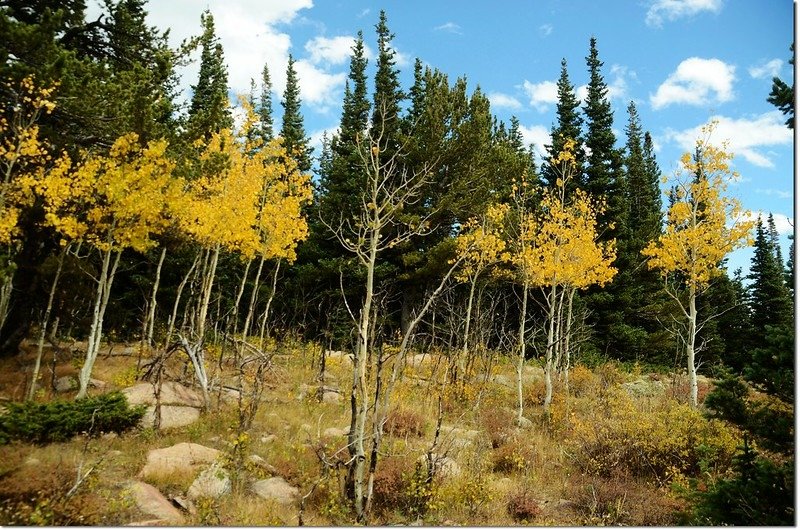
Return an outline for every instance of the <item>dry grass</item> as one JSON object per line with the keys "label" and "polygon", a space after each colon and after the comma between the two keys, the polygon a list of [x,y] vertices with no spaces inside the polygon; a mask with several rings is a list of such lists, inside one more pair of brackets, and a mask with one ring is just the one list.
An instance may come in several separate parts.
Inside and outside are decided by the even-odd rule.
{"label": "dry grass", "polygon": [[[396,385],[374,485],[373,524],[409,523],[421,517],[424,524],[457,525],[556,525],[611,524],[670,525],[684,505],[645,480],[626,475],[584,475],[578,435],[588,435],[584,427],[602,419],[612,425],[620,384],[631,378],[613,363],[590,370],[578,365],[570,375],[570,397],[557,381],[552,413],[545,418],[541,406],[544,388],[541,380],[528,380],[524,386],[525,414],[534,425],[521,431],[514,424],[517,391],[511,387],[471,377],[460,391],[446,389],[444,423],[480,433],[471,443],[442,447],[461,469],[459,475],[439,477],[429,490],[421,489],[414,465],[432,442],[441,380],[446,367],[442,356],[432,356],[430,361],[406,366],[403,380]],[[263,457],[270,468],[243,469],[244,486],[222,500],[198,502],[197,513],[186,520],[193,525],[256,526],[297,525],[298,505],[283,506],[252,496],[246,483],[272,475],[281,476],[305,494],[317,485],[305,504],[304,521],[306,525],[349,525],[355,522],[347,500],[341,497],[343,475],[332,472],[320,482],[323,469],[316,452],[347,458],[344,436],[321,436],[327,427],[346,428],[349,424],[349,400],[333,404],[298,398],[299,385],[318,385],[318,345],[272,344],[279,352],[274,370],[266,376],[263,401],[251,428],[245,452]],[[83,520],[67,510],[59,521],[117,525],[143,519],[121,494],[119,485],[139,474],[149,450],[191,441],[227,452],[237,432],[236,403],[216,404],[212,411],[187,428],[157,433],[148,428],[120,436],[36,447],[19,444],[0,446],[0,499],[29,495],[34,489],[57,492],[67,478],[74,480],[75,465],[103,460],[102,469],[75,506]],[[137,357],[101,354],[93,377],[107,382],[109,390],[132,382]],[[28,346],[19,358],[0,360],[0,395],[21,398],[25,382],[21,367],[32,364],[32,352]],[[352,381],[351,365],[346,359],[328,358],[325,385],[338,388],[347,397]],[[146,480],[167,494],[184,495],[197,473],[180,472],[150,477]],[[675,402],[667,395],[637,398],[636,409],[646,415]],[[489,375],[515,381],[513,361],[501,357]],[[233,364],[226,364],[220,372],[216,362],[209,362],[210,378],[235,382]],[[40,467],[21,464],[34,458],[44,470],[60,466],[69,473],[53,474],[55,482],[48,482],[35,471]],[[56,374],[75,374],[81,359],[60,359]],[[168,374],[181,375],[186,361],[177,354],[168,367]],[[18,518],[5,521],[30,521],[34,510],[19,509]],[[706,469],[723,473],[726,463]]]}

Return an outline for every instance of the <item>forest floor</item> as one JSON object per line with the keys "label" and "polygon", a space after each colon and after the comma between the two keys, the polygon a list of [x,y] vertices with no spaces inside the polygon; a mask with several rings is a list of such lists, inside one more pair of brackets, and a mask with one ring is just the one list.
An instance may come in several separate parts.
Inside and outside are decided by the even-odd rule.
{"label": "forest floor", "polygon": [[[684,376],[622,371],[617,363],[601,365],[592,370],[580,365],[571,370],[568,389],[558,381],[550,414],[543,414],[544,373],[536,361],[528,361],[524,371],[524,426],[515,426],[516,372],[511,359],[501,356],[475,363],[463,385],[441,385],[447,364],[443,355],[410,355],[401,381],[394,390],[376,474],[370,525],[670,525],[679,524],[690,505],[686,491],[701,490],[715,477],[728,473],[741,436],[737,430],[687,406],[688,386]],[[77,436],[69,442],[38,445],[15,442],[0,446],[0,516],[14,510],[31,525],[57,510],[62,522],[97,525],[166,524],[246,526],[298,524],[300,515],[305,525],[353,525],[354,515],[340,493],[345,473],[321,464],[346,454],[346,433],[349,428],[352,369],[348,356],[335,353],[326,357],[324,376],[320,377],[320,346],[312,344],[271,344],[276,353],[272,365],[261,379],[264,384],[251,427],[240,428],[240,409],[254,401],[235,399],[238,379],[230,350],[219,362],[220,349],[209,348],[207,363],[211,382],[223,382],[224,391],[212,389],[211,408],[185,427],[157,430],[144,426],[119,435]],[[218,494],[192,495],[203,465],[143,474],[150,452],[186,442],[216,449],[231,484]],[[116,343],[103,349],[94,368],[92,394],[133,387],[153,352]],[[74,382],[82,362],[82,343],[71,343],[56,352],[49,346],[45,351],[38,401],[74,397]],[[22,400],[35,354],[35,345],[24,343],[18,356],[0,361],[0,400]],[[132,481],[147,483],[178,510],[171,521],[142,506],[131,491]],[[172,355],[162,378],[193,387],[193,373],[185,355]],[[271,480],[284,484],[289,498],[254,495],[255,484]],[[426,454],[434,454],[439,466],[434,480],[426,481]],[[701,399],[709,391],[710,381],[701,378]],[[51,389],[51,381],[62,383],[60,394]]]}

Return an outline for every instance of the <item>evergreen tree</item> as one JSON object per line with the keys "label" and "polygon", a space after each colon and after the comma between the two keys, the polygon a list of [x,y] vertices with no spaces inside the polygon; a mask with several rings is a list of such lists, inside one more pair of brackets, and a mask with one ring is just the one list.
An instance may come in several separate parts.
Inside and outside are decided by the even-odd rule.
{"label": "evergreen tree", "polygon": [[281,104],[285,108],[282,120],[281,135],[284,141],[284,147],[295,157],[299,170],[303,173],[307,173],[311,168],[311,153],[313,148],[309,147],[309,138],[305,136],[304,121],[301,111],[301,104],[299,84],[294,67],[294,59],[290,53],[288,60],[286,75],[287,77],[286,86]]}
{"label": "evergreen tree", "polygon": [[206,10],[201,16],[201,23],[203,27],[203,33],[200,37],[198,42],[201,48],[200,67],[197,84],[192,87],[193,93],[189,109],[189,138],[203,138],[208,139],[215,132],[225,128],[231,127],[233,123],[228,95],[228,84],[227,69],[224,62],[223,48],[215,32],[214,18],[210,11]]}
{"label": "evergreen tree", "polygon": [[374,80],[373,111],[372,115],[373,137],[382,136],[378,146],[382,152],[386,150],[385,156],[391,156],[399,146],[399,136],[401,124],[400,107],[405,96],[401,88],[399,78],[399,71],[396,67],[395,52],[391,45],[394,35],[389,30],[385,11],[381,10],[376,30],[378,41],[378,53],[376,63],[377,68]]}
{"label": "evergreen tree", "polygon": [[265,143],[272,140],[274,136],[273,121],[272,96],[272,85],[268,66],[266,63],[262,69],[261,92],[258,105],[256,109],[259,119],[259,130]]}
{"label": "evergreen tree", "polygon": [[[778,77],[774,77],[771,91],[767,99],[767,101],[779,109],[785,115],[789,115],[785,123],[788,128],[793,129],[794,127],[795,104],[794,89],[794,83],[790,86]],[[794,42],[790,47],[792,55],[788,63],[794,66]]]}
{"label": "evergreen tree", "polygon": [[[555,156],[563,150],[565,141],[570,138],[575,141],[578,147],[575,151],[577,173],[573,183],[569,183],[570,189],[581,186],[584,176],[582,172],[584,158],[584,152],[581,147],[582,137],[581,130],[583,119],[579,112],[580,102],[577,97],[575,89],[569,79],[566,59],[561,60],[561,71],[557,86],[558,99],[556,108],[557,124],[551,128],[551,144],[546,149],[549,157]],[[557,176],[550,164],[542,164],[542,176],[548,186],[554,187]]]}
{"label": "evergreen tree", "polygon": [[792,296],[785,283],[785,274],[769,227],[765,228],[760,216],[756,226],[756,236],[754,244],[754,254],[751,260],[749,303],[752,322],[752,337],[750,341],[752,352],[752,358],[745,370],[746,377],[762,388],[787,400],[792,400],[794,384],[794,316]]}
{"label": "evergreen tree", "polygon": [[758,344],[766,332],[767,326],[778,326],[790,324],[792,320],[792,301],[784,280],[783,266],[779,260],[776,244],[759,216],[756,226],[756,235],[754,243],[754,252],[751,262],[751,271],[748,277],[752,282],[750,286],[749,303],[751,311],[755,336],[754,344]]}
{"label": "evergreen tree", "polygon": [[[603,64],[598,57],[596,39],[591,37],[589,55],[586,59],[589,72],[589,80],[586,100],[583,108],[586,126],[584,141],[589,152],[586,158],[584,189],[597,199],[605,199],[607,203],[606,212],[598,218],[601,241],[617,240],[618,257],[614,264],[620,272],[606,289],[591,288],[587,296],[587,304],[592,313],[595,348],[619,357],[621,351],[631,340],[622,307],[631,300],[632,294],[625,283],[625,278],[633,266],[632,257],[628,250],[627,215],[627,189],[623,166],[622,152],[615,147],[616,139],[613,130],[613,114],[608,95],[608,89],[601,72]],[[635,342],[642,341],[640,336]]]}

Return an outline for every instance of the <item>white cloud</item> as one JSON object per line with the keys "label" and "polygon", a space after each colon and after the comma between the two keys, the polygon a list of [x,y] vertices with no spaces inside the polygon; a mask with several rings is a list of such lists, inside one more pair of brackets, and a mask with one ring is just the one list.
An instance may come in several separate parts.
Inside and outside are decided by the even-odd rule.
{"label": "white cloud", "polygon": [[492,92],[487,96],[492,107],[499,108],[508,108],[514,110],[521,109],[522,105],[517,99],[512,96],[505,94],[496,92]]}
{"label": "white cloud", "polygon": [[608,98],[622,100],[626,101],[629,100],[628,80],[638,81],[638,78],[635,72],[622,65],[615,64],[611,66],[610,72],[613,77],[612,81],[608,85]]}
{"label": "white cloud", "polygon": [[453,22],[449,21],[441,25],[434,28],[434,30],[447,32],[455,34],[462,34],[461,26]]}
{"label": "white cloud", "polygon": [[412,61],[409,55],[400,51],[396,48],[392,47],[395,54],[394,57],[396,67],[402,68],[411,65]]}
{"label": "white cloud", "polygon": [[546,127],[539,125],[528,127],[520,124],[520,132],[526,145],[530,144],[534,144],[534,150],[539,161],[543,160],[548,156],[544,146],[551,144],[550,132]]}
{"label": "white cloud", "polygon": [[576,88],[576,96],[578,100],[581,104],[584,104],[587,98],[588,94],[588,85],[584,84]]}
{"label": "white cloud", "polygon": [[545,37],[546,37],[552,34],[554,28],[552,24],[547,23],[542,25],[538,28],[540,36]]}
{"label": "white cloud", "polygon": [[315,154],[319,155],[322,151],[322,145],[324,136],[327,135],[327,138],[330,140],[332,136],[338,133],[338,125],[331,125],[329,127],[313,131],[309,136],[309,146],[313,148]]}
{"label": "white cloud", "polygon": [[[792,218],[783,214],[773,212],[772,214],[776,230],[779,235],[785,235],[792,234],[794,230],[794,222]],[[761,216],[762,223],[766,226],[767,220],[770,212],[761,210],[749,211],[743,215],[743,221],[756,221]]]}
{"label": "white cloud", "polygon": [[340,89],[344,86],[346,75],[344,72],[332,74],[323,71],[317,68],[310,62],[306,60],[299,60],[295,62],[295,70],[297,73],[301,98],[304,103],[308,103],[317,107],[321,111],[326,112],[330,107],[338,104],[340,99]]}
{"label": "white cloud", "polygon": [[558,99],[557,94],[557,84],[553,81],[545,81],[538,83],[532,83],[525,79],[522,87],[529,98],[530,104],[539,112],[546,112],[550,105],[556,104]]}
{"label": "white cloud", "polygon": [[754,78],[770,78],[777,77],[783,64],[782,60],[776,58],[751,67],[748,70],[749,75]]}
{"label": "white cloud", "polygon": [[645,21],[647,25],[655,27],[661,27],[664,20],[672,21],[686,17],[690,17],[702,12],[707,11],[717,13],[722,9],[722,0],[654,0],[651,5],[647,13]]}
{"label": "white cloud", "polygon": [[794,195],[788,191],[775,189],[771,188],[766,189],[762,188],[757,188],[755,191],[756,193],[769,196],[774,196],[780,199],[791,199]]}
{"label": "white cloud", "polygon": [[653,109],[660,109],[672,104],[687,104],[699,106],[730,101],[734,98],[733,87],[733,82],[735,78],[735,66],[729,65],[718,59],[705,59],[697,57],[691,57],[681,62],[673,73],[658,88],[655,94],[650,94],[650,101]]}
{"label": "white cloud", "polygon": [[[355,42],[355,38],[351,36],[338,36],[331,38],[321,36],[317,36],[306,43],[304,48],[308,52],[310,61],[315,64],[326,63],[334,65],[338,65],[346,63],[349,59],[352,53],[352,48]],[[365,49],[366,55],[370,53]]]}
{"label": "white cloud", "polygon": [[[766,168],[774,168],[774,162],[770,159],[771,153],[763,151],[765,147],[781,145],[791,145],[793,140],[793,131],[785,127],[783,114],[779,111],[775,110],[750,118],[735,119],[722,116],[712,117],[710,121],[717,121],[712,138],[713,143],[729,142],[729,150],[755,166]],[[667,138],[676,142],[683,150],[692,152],[695,146],[696,139],[702,137],[702,125],[693,128],[678,132],[674,131],[668,131]]]}

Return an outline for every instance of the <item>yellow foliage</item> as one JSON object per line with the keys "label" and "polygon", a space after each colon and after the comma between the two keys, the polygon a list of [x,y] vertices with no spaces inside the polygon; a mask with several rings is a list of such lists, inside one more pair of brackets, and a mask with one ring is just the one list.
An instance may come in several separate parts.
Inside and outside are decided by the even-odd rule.
{"label": "yellow foliage", "polygon": [[294,261],[296,244],[307,237],[308,227],[301,210],[302,206],[311,199],[312,194],[309,176],[300,173],[295,162],[288,156],[279,138],[263,146],[259,140],[248,140],[248,132],[256,121],[251,106],[243,102],[247,115],[244,125],[238,133],[228,128],[213,134],[207,143],[196,142],[195,146],[199,151],[193,167],[194,178],[184,183],[184,196],[173,207],[182,229],[208,249],[218,245],[249,258],[260,255],[266,258],[282,258]]}
{"label": "yellow foliage", "polygon": [[55,168],[34,184],[37,192],[44,198],[45,220],[61,234],[63,244],[70,240],[84,240],[104,252],[118,251],[129,247],[142,253],[156,244],[152,236],[161,232],[170,222],[165,209],[179,191],[171,176],[174,165],[166,156],[167,143],[163,140],[152,141],[145,147],[140,147],[138,135],[130,133],[117,138],[107,155],[90,155],[73,170],[66,155],[56,162]]}
{"label": "yellow foliage", "polygon": [[712,469],[723,471],[729,467],[739,444],[738,433],[722,421],[705,418],[701,411],[688,405],[669,400],[651,409],[639,406],[623,389],[609,389],[602,413],[570,415],[571,427],[569,442],[573,447],[573,454],[581,468],[587,473],[605,475],[626,470],[637,476],[653,478],[665,483]]}
{"label": "yellow foliage", "polygon": [[502,204],[491,204],[484,215],[479,218],[472,218],[465,223],[462,232],[456,239],[456,255],[464,257],[464,263],[461,269],[456,275],[456,279],[461,282],[471,281],[487,268],[507,258],[506,245],[501,232],[503,221],[507,217],[509,209],[508,205]]}
{"label": "yellow foliage", "polygon": [[694,158],[687,152],[682,156],[675,193],[675,200],[667,214],[667,224],[665,233],[646,247],[641,253],[648,258],[648,266],[653,269],[657,268],[665,275],[679,271],[685,278],[688,285],[697,288],[705,288],[713,277],[723,273],[719,265],[726,255],[735,250],[751,244],[750,234],[755,223],[748,219],[738,200],[723,195],[729,182],[736,180],[738,176],[730,167],[729,163],[733,155],[725,150],[725,146],[718,148],[709,143],[708,138],[714,128],[713,124],[704,128],[705,137],[697,141],[698,160]]}
{"label": "yellow foliage", "polygon": [[[42,114],[50,114],[56,105],[51,99],[56,87],[45,88],[36,86],[34,75],[30,75],[21,81],[19,87],[10,87],[10,80],[6,86],[6,92],[17,94],[17,101],[12,106],[13,110],[9,118],[0,117],[0,244],[9,244],[21,235],[17,225],[21,211],[33,203],[31,185],[42,177],[52,166],[52,157],[46,146],[39,138],[39,128],[37,123]],[[55,165],[60,169],[64,159],[60,159]]]}

